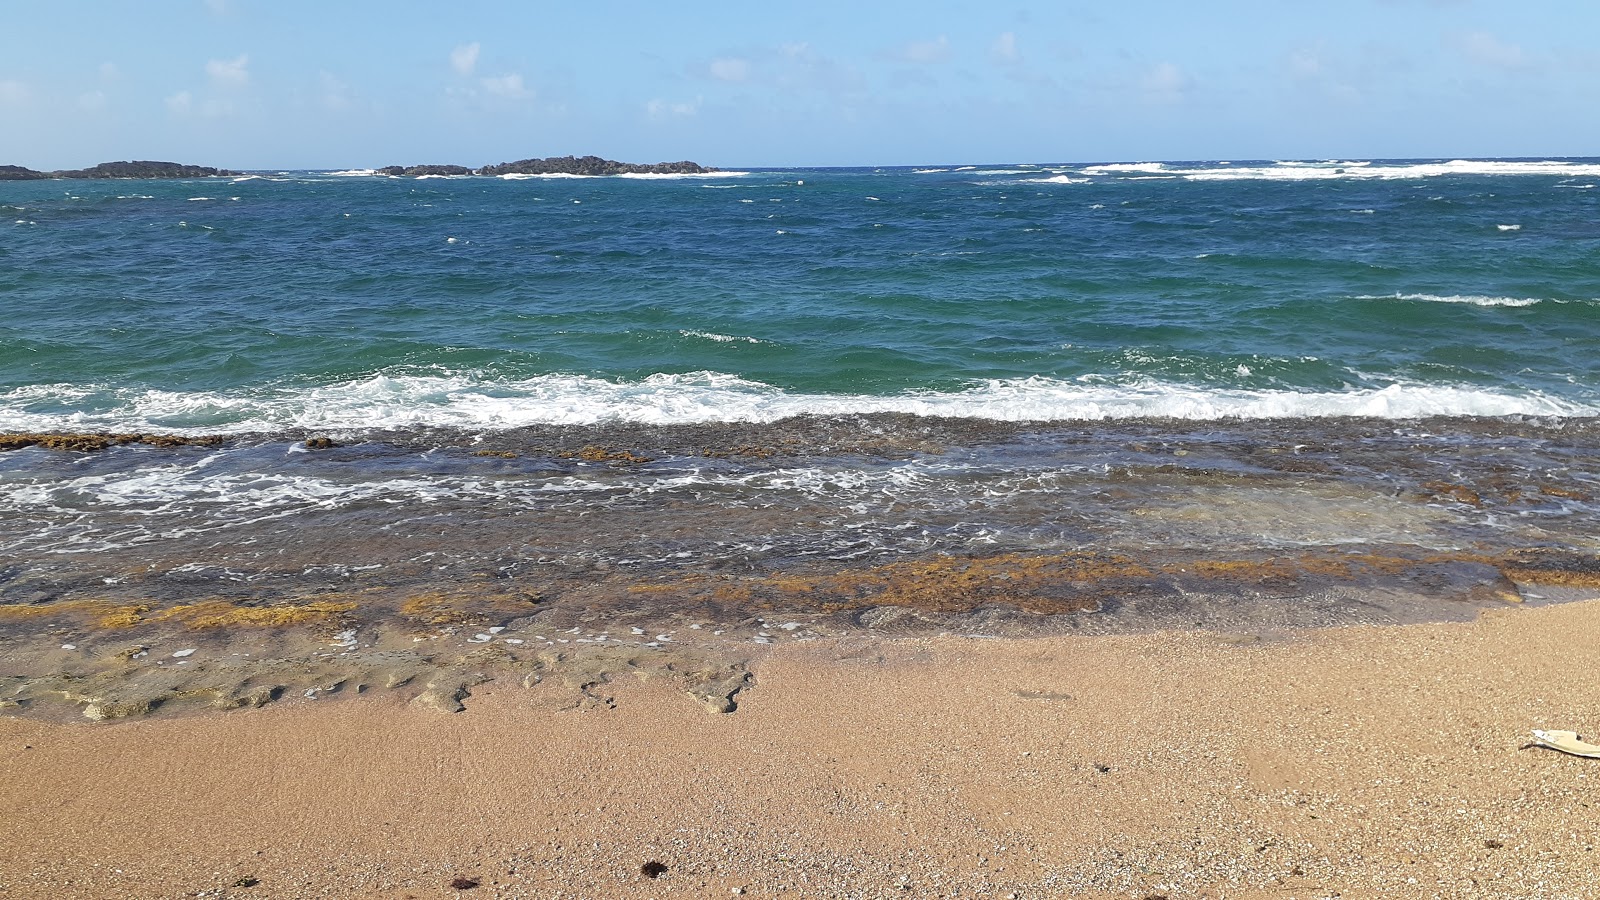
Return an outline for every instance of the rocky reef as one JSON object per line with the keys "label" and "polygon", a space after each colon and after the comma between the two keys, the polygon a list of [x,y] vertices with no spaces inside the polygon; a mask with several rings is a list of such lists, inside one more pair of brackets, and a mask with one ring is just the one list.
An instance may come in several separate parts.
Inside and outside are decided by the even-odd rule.
{"label": "rocky reef", "polygon": [[394,176],[480,175],[487,176],[514,175],[560,175],[605,176],[629,174],[710,174],[718,170],[689,161],[665,162],[650,164],[626,163],[590,155],[579,157],[569,155],[561,157],[533,158],[484,166],[476,169],[455,165],[388,166],[375,170],[380,174]]}
{"label": "rocky reef", "polygon": [[143,179],[166,178],[194,178],[218,176],[230,176],[237,173],[224,169],[160,161],[137,160],[107,162],[85,169],[42,172],[18,166],[8,165],[0,166],[0,180],[31,180],[63,178],[78,179]]}
{"label": "rocky reef", "polygon": [[483,175],[531,174],[535,175],[560,174],[600,176],[630,174],[705,174],[717,171],[690,161],[666,162],[651,164],[624,163],[593,156],[576,157],[570,156],[528,159],[481,167],[476,174]]}
{"label": "rocky reef", "polygon": [[474,170],[468,167],[456,165],[426,165],[404,166],[393,165],[380,168],[375,171],[379,174],[393,176],[458,176],[475,174]]}

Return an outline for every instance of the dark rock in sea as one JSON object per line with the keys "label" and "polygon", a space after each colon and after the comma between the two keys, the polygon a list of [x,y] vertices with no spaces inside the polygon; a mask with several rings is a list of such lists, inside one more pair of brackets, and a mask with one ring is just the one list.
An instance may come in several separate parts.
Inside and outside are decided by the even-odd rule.
{"label": "dark rock in sea", "polygon": [[235,175],[232,171],[217,168],[158,161],[116,161],[103,163],[87,169],[41,172],[17,166],[0,166],[0,180],[27,180],[57,178],[76,179],[130,179],[193,178]]}
{"label": "dark rock in sea", "polygon": [[458,176],[474,174],[474,170],[468,167],[456,165],[417,165],[408,167],[396,166],[388,166],[375,170],[380,174],[391,176]]}
{"label": "dark rock in sea", "polygon": [[485,166],[477,170],[476,174],[483,175],[531,174],[536,175],[560,174],[598,176],[629,174],[706,174],[717,171],[690,161],[643,164],[624,163],[593,156],[576,157],[570,156],[530,159]]}
{"label": "dark rock in sea", "polygon": [[45,173],[40,172],[23,167],[11,165],[0,165],[0,181],[9,180],[30,180],[43,179],[51,177]]}
{"label": "dark rock in sea", "polygon": [[228,170],[169,162],[140,160],[108,162],[83,170],[67,170],[50,173],[52,177],[104,179],[120,178],[137,179],[162,178],[192,178],[216,176],[227,176],[236,174]]}

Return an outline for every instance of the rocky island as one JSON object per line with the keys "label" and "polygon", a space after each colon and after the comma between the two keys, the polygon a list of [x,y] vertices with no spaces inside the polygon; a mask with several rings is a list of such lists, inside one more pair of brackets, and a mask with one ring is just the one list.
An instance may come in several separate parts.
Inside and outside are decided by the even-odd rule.
{"label": "rocky island", "polygon": [[[540,175],[565,175],[604,176],[634,174],[712,174],[719,170],[689,161],[665,162],[650,164],[626,163],[590,155],[579,157],[570,156],[533,158],[484,166],[476,169],[461,165],[433,164],[406,166],[392,165],[373,170],[378,174],[391,176]],[[135,179],[194,178],[236,175],[240,173],[225,169],[168,162],[142,160],[107,162],[86,169],[43,171],[12,165],[0,165],[0,181],[59,179]]]}
{"label": "rocky island", "polygon": [[189,165],[171,162],[138,160],[107,162],[85,169],[42,172],[19,166],[9,165],[0,165],[0,180],[85,179],[142,179],[165,178],[193,178],[235,175],[232,171],[210,167]]}
{"label": "rocky island", "polygon": [[569,155],[561,157],[535,158],[484,166],[477,169],[454,165],[389,166],[375,170],[380,174],[396,176],[455,175],[477,175],[490,176],[513,175],[553,175],[609,176],[631,174],[711,174],[718,170],[689,161],[665,162],[650,164],[626,163],[590,155],[579,157]]}

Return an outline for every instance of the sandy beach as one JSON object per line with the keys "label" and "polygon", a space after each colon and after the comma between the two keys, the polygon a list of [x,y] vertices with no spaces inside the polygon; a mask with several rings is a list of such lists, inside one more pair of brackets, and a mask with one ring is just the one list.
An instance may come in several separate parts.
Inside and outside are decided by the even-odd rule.
{"label": "sandy beach", "polygon": [[759,661],[734,713],[714,714],[663,678],[615,678],[599,701],[574,705],[571,691],[557,684],[479,684],[454,716],[381,692],[102,724],[0,718],[0,894],[10,897],[808,897],[1592,897],[1600,762],[1520,747],[1534,727],[1600,731],[1593,675],[1600,663],[1600,601],[1533,608],[1502,607],[1466,623],[1267,632],[1192,632],[1026,639],[838,637],[781,646]]}

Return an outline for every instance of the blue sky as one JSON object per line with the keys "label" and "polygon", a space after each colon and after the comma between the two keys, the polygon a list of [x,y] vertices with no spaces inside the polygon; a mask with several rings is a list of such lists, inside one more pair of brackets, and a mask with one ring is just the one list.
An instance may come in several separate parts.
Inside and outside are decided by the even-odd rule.
{"label": "blue sky", "polygon": [[799,3],[646,2],[295,2],[291,0],[160,0],[144,3],[7,2],[0,79],[0,162],[52,169],[122,158],[158,158],[237,168],[329,168],[439,162],[475,165],[533,156],[591,153],[636,162],[687,158],[718,166],[850,165],[1103,160],[1600,155],[1600,4],[1589,0],[1346,0],[1340,3],[1263,0],[1006,3],[807,0]]}

